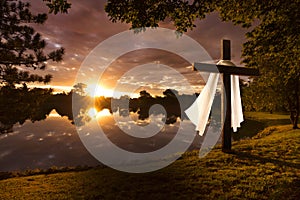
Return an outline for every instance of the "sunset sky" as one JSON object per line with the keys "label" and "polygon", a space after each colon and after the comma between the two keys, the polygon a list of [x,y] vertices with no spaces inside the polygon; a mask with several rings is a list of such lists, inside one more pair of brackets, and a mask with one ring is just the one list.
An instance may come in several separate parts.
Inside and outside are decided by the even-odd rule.
{"label": "sunset sky", "polygon": [[[105,0],[91,0],[77,1],[73,0],[69,14],[56,14],[58,15],[49,14],[48,19],[44,25],[35,26],[36,30],[42,34],[48,44],[46,49],[53,49],[63,47],[67,50],[62,63],[48,63],[48,68],[42,73],[46,74],[50,73],[54,76],[50,85],[58,91],[63,90],[69,90],[74,83],[79,68],[81,64],[86,57],[98,44],[112,36],[130,28],[129,24],[112,23],[107,16],[104,10]],[[240,66],[242,45],[245,41],[245,36],[246,29],[243,29],[230,23],[221,22],[217,13],[212,13],[204,20],[197,22],[197,27],[186,34],[201,44],[215,61],[220,58],[220,49],[221,39],[225,38],[231,40],[232,56],[232,61],[236,64]],[[174,68],[189,76],[189,80],[194,84],[200,83],[196,81],[199,77],[187,67],[190,64],[171,55],[167,52],[155,51],[143,51],[141,52],[133,52],[116,60],[110,67],[109,74],[119,74],[116,79],[126,72],[127,68],[151,62],[159,62]],[[47,6],[40,0],[31,2],[33,12],[47,12]],[[160,23],[161,27],[174,29],[172,25],[168,23]],[[106,82],[105,87],[110,89],[114,85],[110,82]]]}

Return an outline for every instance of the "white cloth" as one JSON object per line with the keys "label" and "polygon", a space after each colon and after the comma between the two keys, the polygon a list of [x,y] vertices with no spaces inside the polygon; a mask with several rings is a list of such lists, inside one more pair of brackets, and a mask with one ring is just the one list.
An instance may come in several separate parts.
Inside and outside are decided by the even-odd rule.
{"label": "white cloth", "polygon": [[234,132],[238,131],[237,130],[237,128],[241,127],[240,123],[244,121],[242,108],[242,104],[240,94],[239,80],[239,76],[233,75],[231,75],[231,127],[232,127]]}
{"label": "white cloth", "polygon": [[[219,74],[215,73],[211,73],[209,77],[207,82],[205,86],[196,100],[185,112],[193,124],[196,125],[196,130],[199,131],[199,135],[203,136],[209,117],[209,116],[216,91],[219,77]],[[231,108],[232,106],[231,113],[231,125],[233,128],[234,132],[236,132],[238,127],[240,127],[240,124],[243,120],[243,114],[240,94],[239,81],[239,77],[232,75],[231,78]]]}
{"label": "white cloth", "polygon": [[216,73],[212,73],[209,77],[207,82],[205,86],[196,100],[185,112],[194,125],[196,125],[196,130],[199,131],[199,135],[203,136],[209,116],[214,98],[216,91],[218,80],[220,75]]}

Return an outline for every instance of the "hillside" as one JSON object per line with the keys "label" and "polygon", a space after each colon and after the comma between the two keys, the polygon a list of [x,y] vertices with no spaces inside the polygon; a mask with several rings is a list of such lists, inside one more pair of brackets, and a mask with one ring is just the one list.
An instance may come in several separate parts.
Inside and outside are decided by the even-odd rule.
{"label": "hillside", "polygon": [[[120,172],[106,167],[101,167],[83,170],[60,172],[55,170],[40,174],[28,176],[8,178],[0,181],[0,199],[263,199],[299,199],[300,195],[300,130],[292,130],[290,125],[278,125],[267,127],[252,138],[233,143],[234,154],[224,154],[218,146],[204,158],[199,160],[197,151],[185,153],[183,157],[168,167],[155,172],[143,174],[132,174]],[[265,114],[261,120],[252,116],[253,120],[259,121],[265,125]],[[273,120],[269,118],[268,123]]]}

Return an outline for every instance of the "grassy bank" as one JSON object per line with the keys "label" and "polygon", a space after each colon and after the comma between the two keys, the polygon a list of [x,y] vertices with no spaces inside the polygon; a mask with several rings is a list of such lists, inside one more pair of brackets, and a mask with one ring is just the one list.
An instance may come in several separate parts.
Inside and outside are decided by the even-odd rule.
{"label": "grassy bank", "polygon": [[168,167],[155,172],[140,174],[132,174],[120,172],[109,168],[103,167],[56,173],[50,173],[4,179],[0,181],[0,199],[144,199],[257,199],[299,199],[300,195],[300,130],[292,130],[290,125],[279,125],[268,127],[251,139],[238,141],[233,143],[234,154],[224,154],[218,146],[203,159],[199,159],[197,151],[187,153],[180,159]]}
{"label": "grassy bank", "polygon": [[238,140],[246,138],[250,138],[254,136],[261,131],[268,127],[278,125],[286,125],[290,124],[290,122],[289,115],[284,113],[275,113],[271,114],[267,112],[244,112],[246,120],[243,122],[241,127],[238,132],[233,134],[233,138],[234,140]]}

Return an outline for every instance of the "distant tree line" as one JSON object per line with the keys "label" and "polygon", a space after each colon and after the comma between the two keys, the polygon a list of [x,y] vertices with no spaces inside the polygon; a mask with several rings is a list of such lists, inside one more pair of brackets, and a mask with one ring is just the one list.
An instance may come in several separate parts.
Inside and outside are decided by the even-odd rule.
{"label": "distant tree line", "polygon": [[[145,90],[141,91],[139,98],[131,98],[128,96],[123,96],[119,98],[105,97],[96,97],[95,99],[86,95],[81,95],[76,89],[66,93],[53,94],[51,89],[43,89],[37,88],[29,89],[24,83],[23,87],[13,88],[6,86],[0,88],[0,133],[4,133],[12,131],[13,125],[17,123],[22,124],[27,120],[34,122],[46,119],[52,110],[55,109],[60,116],[67,116],[71,123],[75,123],[78,125],[82,125],[91,119],[87,114],[87,113],[90,108],[94,108],[99,112],[104,109],[108,109],[112,113],[118,112],[119,115],[125,117],[130,115],[130,113],[137,113],[140,120],[145,120],[151,115],[165,114],[165,123],[170,124],[174,123],[179,119],[183,120],[187,118],[184,112],[195,100],[198,95],[199,94],[193,95],[180,94],[175,90],[168,89],[163,92],[163,96],[153,96]],[[165,112],[159,109],[149,109],[154,105],[159,104],[164,108]],[[79,106],[74,106],[73,101],[75,100]]]}

